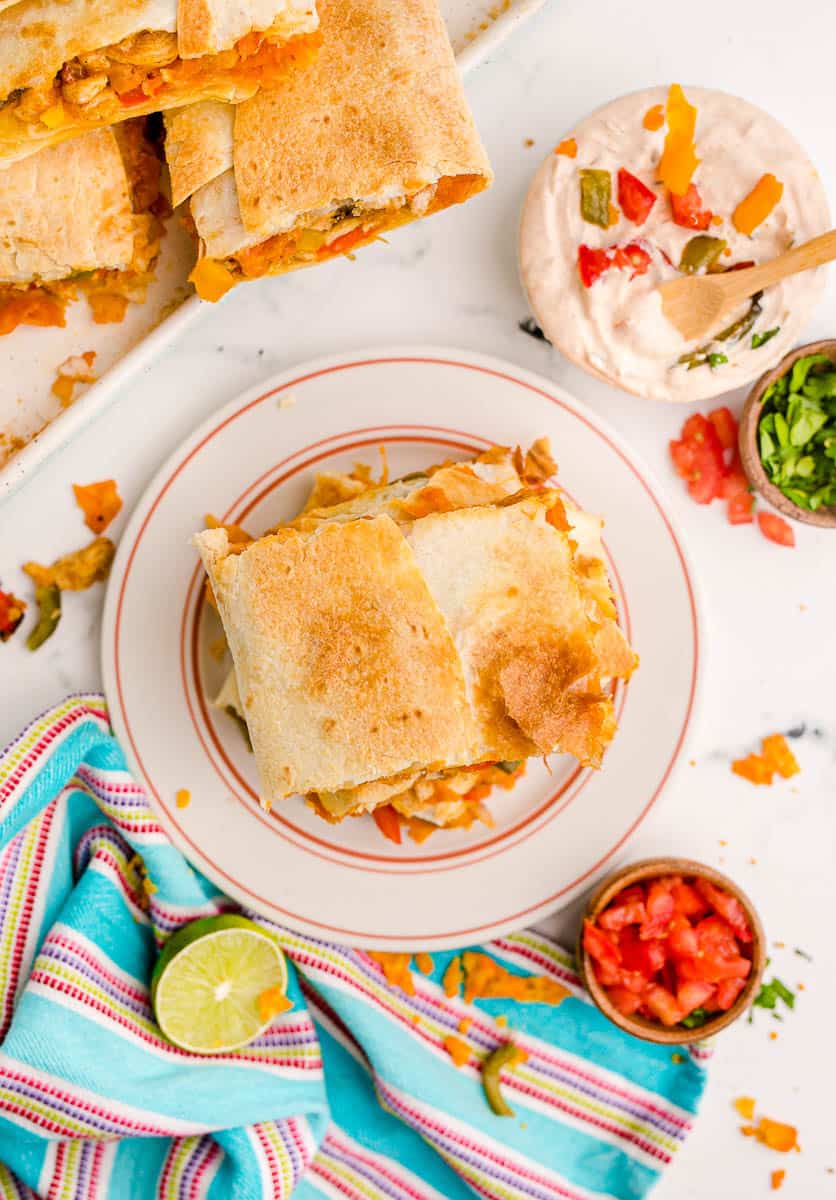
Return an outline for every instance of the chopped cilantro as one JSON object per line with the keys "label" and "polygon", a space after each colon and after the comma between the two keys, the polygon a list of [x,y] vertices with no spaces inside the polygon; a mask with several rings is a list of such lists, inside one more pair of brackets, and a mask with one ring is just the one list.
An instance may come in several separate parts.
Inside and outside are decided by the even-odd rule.
{"label": "chopped cilantro", "polygon": [[510,775],[514,774],[519,768],[521,764],[521,760],[516,761],[500,761],[496,763],[497,768]]}
{"label": "chopped cilantro", "polygon": [[758,446],[762,463],[770,481],[798,506],[813,511],[836,504],[836,365],[824,354],[805,355],[796,361],[791,370],[768,387],[764,394],[758,428]]}
{"label": "chopped cilantro", "polygon": [[780,330],[780,325],[762,333],[753,333],[751,341],[751,349],[757,349],[764,345],[778,334]]}
{"label": "chopped cilantro", "polygon": [[775,1009],[779,999],[790,1009],[794,1009],[795,994],[782,983],[776,976],[768,983],[762,983],[759,992],[753,1002],[753,1007],[759,1007],[771,1010]]}
{"label": "chopped cilantro", "polygon": [[711,1015],[706,1009],[700,1007],[695,1009],[680,1021],[681,1025],[688,1029],[700,1027],[708,1021]]}

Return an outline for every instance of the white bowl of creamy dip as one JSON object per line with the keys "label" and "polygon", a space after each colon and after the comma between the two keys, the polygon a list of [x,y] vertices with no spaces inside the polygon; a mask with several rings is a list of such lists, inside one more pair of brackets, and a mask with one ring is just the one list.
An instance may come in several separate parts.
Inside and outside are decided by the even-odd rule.
{"label": "white bowl of creamy dip", "polygon": [[[825,285],[823,268],[786,278],[732,315],[710,338],[687,342],[662,314],[658,285],[679,275],[683,262],[699,272],[762,262],[830,228],[829,205],[818,173],[798,143],[779,122],[747,101],[718,91],[686,86],[683,95],[697,111],[694,142],[698,164],[691,178],[696,197],[691,225],[678,224],[689,214],[660,180],[660,165],[668,131],[668,87],[657,87],[623,96],[584,119],[544,161],[531,184],[522,213],[519,243],[520,274],[534,315],[546,336],[564,355],[603,380],[643,397],[679,402],[704,399],[751,382],[795,345]],[[750,232],[752,201],[744,220],[744,201],[767,175],[778,198]],[[609,219],[588,220],[601,196],[594,188],[610,177],[611,203]],[[595,185],[582,202],[581,185]]]}

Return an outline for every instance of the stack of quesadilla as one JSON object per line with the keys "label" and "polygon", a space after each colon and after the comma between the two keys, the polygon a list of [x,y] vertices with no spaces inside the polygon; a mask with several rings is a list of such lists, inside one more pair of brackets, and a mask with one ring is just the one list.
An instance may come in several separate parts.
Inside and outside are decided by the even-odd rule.
{"label": "stack of quesadilla", "polygon": [[316,0],[116,0],[0,0],[0,163],[11,162],[78,133],[156,111],[208,98],[237,102],[255,94],[259,87],[282,77],[287,70],[313,57],[318,43]]}
{"label": "stack of quesadilla", "polygon": [[310,266],[365,245],[396,227],[465,200],[490,185],[492,173],[469,112],[446,31],[435,0],[319,0],[322,46],[312,64],[236,107],[208,102],[167,113],[166,154],[171,172],[173,203],[190,199],[190,214],[199,244],[199,260],[191,277],[200,296],[214,301],[239,281]]}
{"label": "stack of quesadilla", "polygon": [[395,814],[444,826],[467,824],[480,815],[485,788],[529,758],[563,751],[596,768],[616,728],[611,683],[631,675],[637,661],[618,625],[600,540],[602,521],[575,508],[547,479],[554,465],[542,441],[525,455],[499,447],[468,463],[451,464],[389,484],[356,489],[357,479],[321,478],[303,514],[254,541],[235,528],[212,527],[196,537],[235,666],[216,703],[239,712],[249,730],[266,808],[299,792],[330,822],[388,806]]}
{"label": "stack of quesadilla", "polygon": [[0,334],[8,333],[21,324],[63,326],[65,305],[81,290],[87,294],[96,322],[120,321],[128,301],[143,299],[163,228],[157,216],[165,209],[159,191],[161,162],[152,143],[147,139],[144,119],[109,128],[98,129],[48,148],[0,170]]}

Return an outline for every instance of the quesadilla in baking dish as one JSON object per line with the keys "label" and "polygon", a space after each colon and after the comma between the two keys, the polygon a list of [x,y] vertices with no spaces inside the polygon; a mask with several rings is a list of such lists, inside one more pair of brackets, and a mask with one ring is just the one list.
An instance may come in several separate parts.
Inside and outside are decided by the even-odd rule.
{"label": "quesadilla in baking dish", "polygon": [[[9,333],[21,324],[63,326],[65,305],[81,291],[87,295],[95,322],[104,323],[121,320],[129,301],[143,300],[164,228],[158,217],[168,208],[159,191],[161,164],[143,118],[111,128],[94,130],[0,169],[0,334]],[[56,219],[56,213],[71,213],[71,219]]]}
{"label": "quesadilla in baking dish", "polygon": [[216,703],[241,715],[249,730],[266,807],[300,792],[327,821],[379,811],[438,826],[465,825],[486,815],[482,802],[494,784],[511,785],[529,758],[563,751],[596,768],[616,728],[611,683],[629,678],[637,661],[617,622],[600,539],[602,520],[579,511],[543,475],[554,466],[542,441],[526,455],[499,447],[468,463],[451,464],[389,484],[362,487],[363,477],[321,476],[303,514],[254,541],[236,527],[213,527],[196,536],[235,666]]}
{"label": "quesadilla in baking dish", "polygon": [[465,200],[490,185],[492,172],[469,112],[446,31],[435,0],[319,0],[322,48],[308,69],[292,74],[281,88],[265,89],[240,107],[204,103],[168,114],[166,148],[175,206],[190,197],[190,215],[198,241],[199,259],[191,278],[202,298],[215,300],[240,281],[311,266],[376,240],[387,231]]}
{"label": "quesadilla in baking dish", "polygon": [[253,95],[261,85],[275,82],[314,57],[318,43],[316,0],[173,0],[18,0],[0,10],[0,162],[11,162],[77,133],[155,111],[208,98],[237,102]]}

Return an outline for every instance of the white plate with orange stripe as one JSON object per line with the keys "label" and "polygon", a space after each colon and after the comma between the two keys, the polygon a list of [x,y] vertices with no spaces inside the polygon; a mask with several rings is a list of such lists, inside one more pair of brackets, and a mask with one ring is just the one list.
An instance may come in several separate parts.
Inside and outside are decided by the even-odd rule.
{"label": "white plate with orange stripe", "polygon": [[[113,726],[166,831],[191,862],[234,898],[286,925],[341,942],[388,949],[429,949],[465,945],[533,922],[569,901],[602,872],[669,787],[693,717],[701,656],[700,626],[693,579],[682,542],[646,469],[607,426],[552,383],[501,361],[447,349],[421,348],[364,353],[319,361],[284,373],[234,401],[206,422],[165,464],[134,511],[111,572],[103,627],[103,672]],[[448,458],[469,457],[492,444],[529,444],[543,434],[551,439],[561,484],[580,507],[606,517],[605,544],[621,622],[641,660],[640,669],[616,697],[620,728],[599,772],[583,770],[568,755],[532,762],[515,788],[490,799],[495,826],[440,831],[423,843],[384,841],[370,817],[328,825],[295,796],[269,814],[260,808],[254,760],[233,720],[210,704],[231,664],[217,661],[218,618],[205,604],[202,569],[188,541],[208,512],[258,532],[300,510],[317,470],[349,471],[357,461],[377,464],[379,446],[385,445],[391,478]],[[187,791],[189,803],[178,807],[178,794]]]}

